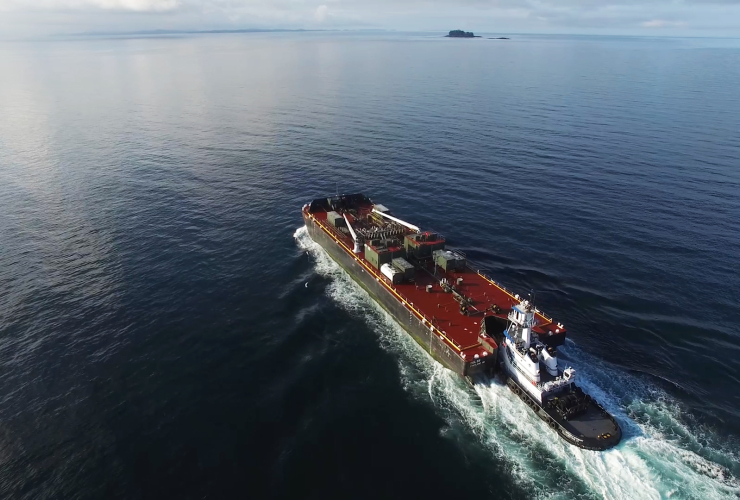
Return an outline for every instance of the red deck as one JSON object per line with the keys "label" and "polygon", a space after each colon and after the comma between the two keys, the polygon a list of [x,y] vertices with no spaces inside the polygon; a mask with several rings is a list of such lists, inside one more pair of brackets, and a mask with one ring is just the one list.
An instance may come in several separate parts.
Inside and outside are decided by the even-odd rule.
{"label": "red deck", "polygon": [[[312,218],[341,246],[343,250],[356,259],[407,307],[410,311],[429,325],[465,360],[473,359],[475,355],[484,356],[488,355],[478,340],[481,322],[484,316],[506,317],[511,307],[519,302],[512,293],[487,276],[471,267],[470,263],[460,272],[447,272],[430,261],[426,269],[416,269],[415,283],[393,284],[364,258],[364,251],[358,254],[353,253],[354,244],[350,236],[332,227],[327,221],[327,212],[321,211],[311,214],[305,206],[304,211],[308,217]],[[445,292],[440,285],[440,280],[446,278],[463,295],[472,301],[468,316],[461,313],[459,304],[451,293]],[[536,316],[538,323],[533,331],[539,334],[564,334],[564,328],[553,323],[552,319],[538,312]],[[360,208],[358,216],[366,215],[372,210],[372,206]],[[502,310],[499,314],[494,314],[490,308],[494,304]],[[431,293],[426,290],[426,285],[432,285]],[[354,226],[355,219],[348,214],[350,221]],[[457,284],[457,278],[462,278],[462,284]]]}

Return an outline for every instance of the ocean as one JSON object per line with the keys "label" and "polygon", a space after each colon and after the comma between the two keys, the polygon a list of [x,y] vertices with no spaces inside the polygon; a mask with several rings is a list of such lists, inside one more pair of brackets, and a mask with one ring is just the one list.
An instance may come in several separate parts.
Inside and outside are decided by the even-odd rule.
{"label": "ocean", "polygon": [[[712,499],[740,497],[740,92],[740,39],[705,39],[511,35],[509,40],[448,40],[437,34],[308,32],[153,36],[101,36],[0,43],[0,495],[4,498],[291,498]],[[614,414],[626,433],[620,446],[605,452],[587,452],[566,444],[498,381],[472,388],[434,362],[308,237],[299,212],[303,203],[325,195],[361,191],[392,209],[396,215],[440,232],[497,280],[519,293],[535,290],[538,307],[569,328],[569,340],[561,351],[589,393]]]}

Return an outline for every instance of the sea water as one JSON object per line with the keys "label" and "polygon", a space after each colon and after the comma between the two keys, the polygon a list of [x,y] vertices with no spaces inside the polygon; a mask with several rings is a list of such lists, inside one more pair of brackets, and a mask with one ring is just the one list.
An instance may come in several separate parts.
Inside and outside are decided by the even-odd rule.
{"label": "sea water", "polygon": [[[739,359],[740,155],[740,48],[736,40],[512,35],[510,40],[450,40],[432,33],[275,33],[152,37],[90,37],[0,43],[0,491],[2,496],[33,498],[170,497],[565,498],[735,498],[739,495],[740,401]],[[617,448],[598,454],[564,444],[498,381],[473,388],[432,361],[302,230],[300,207],[311,199],[337,192],[364,192],[414,223],[440,232],[498,281],[522,294],[534,290],[537,306],[567,326],[570,340],[560,350],[587,390],[618,419],[625,437]]]}

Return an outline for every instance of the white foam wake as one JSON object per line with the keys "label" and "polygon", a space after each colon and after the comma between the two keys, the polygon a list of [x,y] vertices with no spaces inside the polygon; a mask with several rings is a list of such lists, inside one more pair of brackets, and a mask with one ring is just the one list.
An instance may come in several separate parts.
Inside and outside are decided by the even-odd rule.
{"label": "white foam wake", "polygon": [[[708,449],[691,440],[692,432],[682,421],[679,407],[665,393],[582,353],[572,343],[564,350],[580,373],[583,387],[616,416],[625,431],[625,439],[617,448],[603,452],[592,452],[579,449],[561,440],[502,384],[495,382],[470,389],[459,377],[437,363],[357,284],[309,237],[305,226],[294,233],[298,246],[310,254],[317,274],[330,279],[327,294],[349,312],[360,315],[377,333],[382,346],[398,355],[402,386],[413,396],[429,400],[449,425],[448,430],[463,426],[473,438],[471,446],[485,446],[525,490],[540,498],[600,498],[623,499],[700,498],[704,500],[740,497],[740,485],[727,467],[705,457],[728,455],[728,450]],[[629,387],[630,393],[618,395],[609,389]],[[637,422],[626,415],[636,416]]]}

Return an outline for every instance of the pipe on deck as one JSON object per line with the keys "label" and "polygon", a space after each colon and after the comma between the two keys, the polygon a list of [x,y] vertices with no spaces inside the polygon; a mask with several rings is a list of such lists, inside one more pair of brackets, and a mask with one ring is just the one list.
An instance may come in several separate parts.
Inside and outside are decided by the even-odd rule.
{"label": "pipe on deck", "polygon": [[400,219],[395,217],[379,211],[373,208],[373,212],[400,224],[413,230],[420,233],[420,228],[412,224],[406,222]]}

